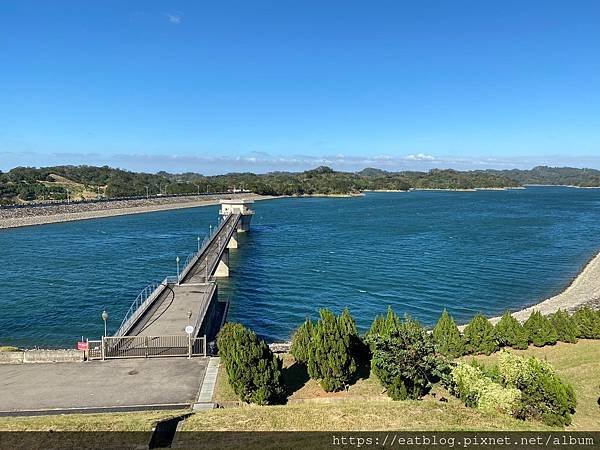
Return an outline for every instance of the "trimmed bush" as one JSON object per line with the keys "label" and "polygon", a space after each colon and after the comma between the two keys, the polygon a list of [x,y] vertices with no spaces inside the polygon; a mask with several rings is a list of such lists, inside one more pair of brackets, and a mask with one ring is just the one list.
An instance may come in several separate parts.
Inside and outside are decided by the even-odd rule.
{"label": "trimmed bush", "polygon": [[308,360],[308,372],[311,378],[318,380],[325,391],[329,392],[343,390],[350,382],[357,372],[357,360],[355,344],[359,339],[354,322],[349,313],[345,313],[338,318],[330,311],[323,308],[320,312],[320,318],[313,328]]}
{"label": "trimmed bush", "polygon": [[465,328],[463,334],[465,346],[465,353],[473,353],[477,354],[482,353],[489,355],[498,349],[498,344],[495,335],[493,326],[482,314],[477,314]]}
{"label": "trimmed bush", "polygon": [[574,313],[573,318],[578,330],[577,337],[587,339],[600,339],[600,312],[595,312],[587,306],[578,310]]}
{"label": "trimmed bush", "polygon": [[507,311],[504,314],[494,328],[496,339],[501,347],[509,346],[516,349],[526,349],[528,346],[528,335],[519,322]]}
{"label": "trimmed bush", "polygon": [[313,333],[313,323],[308,319],[295,332],[292,338],[290,352],[297,361],[304,364],[308,363]]}
{"label": "trimmed bush", "polygon": [[469,364],[464,361],[460,361],[451,371],[450,382],[450,391],[462,400],[468,406],[491,412],[497,412],[516,415],[520,408],[520,404],[521,392],[515,388],[506,388],[487,377],[480,368]]}
{"label": "trimmed bush", "polygon": [[533,343],[537,347],[541,347],[547,345],[554,345],[557,341],[557,333],[549,320],[538,311],[534,311],[526,321],[523,326],[528,335],[529,342]]}
{"label": "trimmed bush", "polygon": [[432,332],[433,338],[435,343],[436,351],[447,356],[458,357],[462,355],[464,351],[463,341],[455,321],[449,313],[444,309]]}
{"label": "trimmed bush", "polygon": [[578,330],[574,320],[567,312],[559,309],[557,312],[548,317],[557,334],[557,339],[562,342],[573,343],[577,342],[577,338]]}
{"label": "trimmed bush", "polygon": [[521,391],[521,405],[516,417],[523,419],[534,419],[541,420],[546,424],[552,426],[562,426],[571,424],[571,414],[575,411],[576,399],[572,386],[562,381],[556,374],[553,368],[548,362],[540,360],[534,357],[524,358],[503,350],[498,357],[498,371],[505,386],[517,388]]}
{"label": "trimmed bush", "polygon": [[439,377],[444,368],[444,362],[435,352],[433,337],[416,321],[407,316],[398,326],[396,330],[384,335],[370,335],[372,354],[372,370],[387,390],[388,395],[394,400],[416,399],[425,394]]}
{"label": "trimmed bush", "polygon": [[249,330],[239,323],[226,323],[217,336],[217,344],[220,356],[224,363],[230,385],[242,401],[262,405],[275,403],[281,400],[284,391],[282,384],[282,362],[271,351],[266,343],[258,338],[255,333]]}

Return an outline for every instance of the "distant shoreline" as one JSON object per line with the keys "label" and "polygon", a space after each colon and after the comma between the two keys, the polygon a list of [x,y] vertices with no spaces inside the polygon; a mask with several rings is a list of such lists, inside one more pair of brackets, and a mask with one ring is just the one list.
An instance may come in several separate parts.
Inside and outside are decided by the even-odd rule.
{"label": "distant shoreline", "polygon": [[162,198],[131,200],[97,203],[73,203],[65,205],[50,205],[28,209],[0,210],[0,230],[6,229],[92,219],[145,213],[206,206],[217,205],[221,199],[230,198],[243,198],[257,201],[275,198],[275,197],[248,193],[244,194],[218,195],[200,198],[194,197]]}
{"label": "distant shoreline", "polygon": [[[538,311],[543,315],[553,314],[560,309],[565,311],[572,312],[582,307],[590,306],[600,310],[600,250],[586,263],[578,274],[567,287],[558,294],[534,304],[511,313],[511,315],[517,319],[521,323],[527,320],[533,311]],[[501,316],[488,318],[492,324],[496,324],[501,318]],[[461,331],[465,328],[466,324],[458,326]]]}

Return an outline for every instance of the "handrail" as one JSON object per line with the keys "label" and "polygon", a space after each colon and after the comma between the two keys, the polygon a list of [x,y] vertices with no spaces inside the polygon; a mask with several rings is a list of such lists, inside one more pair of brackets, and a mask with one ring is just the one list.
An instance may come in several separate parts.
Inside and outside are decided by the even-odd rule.
{"label": "handrail", "polygon": [[212,229],[210,233],[205,236],[201,247],[199,251],[189,254],[187,258],[183,269],[180,273],[177,283],[179,283],[186,277],[188,273],[191,269],[196,263],[200,256],[203,255],[213,242],[213,238],[221,231],[228,221],[231,215],[231,213],[221,218],[220,216],[218,225]]}
{"label": "handrail", "polygon": [[124,317],[119,328],[115,334],[116,335],[121,335],[123,331],[126,327],[133,319],[137,319],[139,316],[138,312],[141,311],[141,308],[149,303],[149,299],[153,301],[158,290],[162,290],[169,282],[169,277],[167,277],[160,283],[154,283],[147,286],[141,291],[131,305]]}

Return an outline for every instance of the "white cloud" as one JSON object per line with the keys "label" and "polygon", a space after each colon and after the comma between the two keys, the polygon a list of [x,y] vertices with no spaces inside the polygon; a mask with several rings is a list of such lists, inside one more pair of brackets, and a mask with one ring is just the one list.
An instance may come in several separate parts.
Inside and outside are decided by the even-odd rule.
{"label": "white cloud", "polygon": [[179,14],[171,13],[167,13],[165,14],[171,24],[178,25],[182,22],[182,16]]}
{"label": "white cloud", "polygon": [[429,155],[422,153],[417,153],[419,154],[414,154],[408,155],[403,159],[405,159],[409,161],[434,161],[435,157],[431,155]]}
{"label": "white cloud", "polygon": [[391,171],[406,170],[428,170],[434,168],[451,168],[461,170],[493,168],[529,168],[539,165],[550,165],[600,168],[600,157],[591,155],[574,157],[555,156],[541,157],[524,156],[511,158],[473,157],[435,157],[424,153],[410,154],[405,156],[382,154],[371,156],[351,156],[340,153],[331,155],[272,154],[262,151],[258,151],[228,155],[221,155],[205,151],[181,154],[149,154],[144,152],[111,154],[58,152],[47,154],[41,154],[26,150],[5,152],[0,144],[0,170],[6,171],[13,167],[21,165],[39,166],[69,164],[107,165],[137,171],[155,172],[161,170],[172,172],[196,172],[208,175],[238,171],[249,171],[259,173],[271,171],[300,171],[326,165],[338,170],[355,171],[368,167],[380,168]]}

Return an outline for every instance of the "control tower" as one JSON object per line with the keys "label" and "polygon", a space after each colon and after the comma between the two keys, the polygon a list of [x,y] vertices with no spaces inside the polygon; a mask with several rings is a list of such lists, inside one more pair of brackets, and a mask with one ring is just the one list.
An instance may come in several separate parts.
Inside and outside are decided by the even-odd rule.
{"label": "control tower", "polygon": [[230,214],[241,214],[241,217],[238,223],[237,232],[244,232],[249,231],[251,219],[256,212],[250,208],[254,202],[253,200],[241,199],[224,199],[220,201],[221,206],[220,215],[223,216],[227,216]]}

